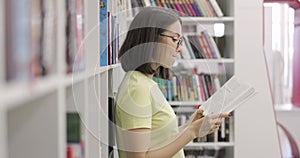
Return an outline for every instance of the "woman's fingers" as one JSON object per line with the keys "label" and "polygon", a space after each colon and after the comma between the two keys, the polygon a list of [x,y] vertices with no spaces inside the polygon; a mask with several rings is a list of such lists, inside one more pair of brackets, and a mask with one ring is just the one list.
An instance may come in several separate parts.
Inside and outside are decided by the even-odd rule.
{"label": "woman's fingers", "polygon": [[227,118],[231,117],[231,114],[226,114],[223,113],[219,114],[212,114],[206,115],[212,119],[223,118]]}

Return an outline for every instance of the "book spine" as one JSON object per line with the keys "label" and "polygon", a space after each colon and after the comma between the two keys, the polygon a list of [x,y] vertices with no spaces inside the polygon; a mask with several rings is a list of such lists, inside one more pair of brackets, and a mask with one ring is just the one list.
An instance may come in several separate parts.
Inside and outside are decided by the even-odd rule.
{"label": "book spine", "polygon": [[187,2],[187,5],[190,10],[192,15],[190,16],[196,16],[196,14],[192,6],[190,1],[189,0],[185,1]]}
{"label": "book spine", "polygon": [[[181,16],[185,16],[185,14],[183,10],[177,0],[176,2],[175,0],[174,4],[180,15]],[[173,3],[172,0],[171,3]]]}
{"label": "book spine", "polygon": [[108,51],[107,46],[108,36],[107,19],[108,15],[107,4],[107,0],[100,0],[99,4],[100,14],[100,66],[107,66],[108,64]]}
{"label": "book spine", "polygon": [[192,16],[192,13],[188,5],[187,0],[182,0],[182,4],[187,12],[187,16]]}
{"label": "book spine", "polygon": [[164,7],[160,1],[161,0],[156,0],[156,5],[159,7]]}
{"label": "book spine", "polygon": [[195,0],[195,3],[198,7],[200,12],[203,17],[208,17],[208,16],[204,8],[202,2],[201,4],[201,0]]}
{"label": "book spine", "polygon": [[191,0],[190,2],[193,9],[196,15],[197,16],[201,16],[201,15],[194,1]]}
{"label": "book spine", "polygon": [[151,6],[150,0],[144,0],[145,7],[147,7]]}
{"label": "book spine", "polygon": [[211,53],[213,58],[218,58],[216,54],[215,48],[213,47],[212,42],[214,42],[210,40],[212,40],[210,37],[210,36],[206,30],[202,31],[201,34],[203,34],[204,37],[207,42],[208,47]]}
{"label": "book spine", "polygon": [[195,54],[194,56],[193,49],[191,47],[190,43],[186,35],[184,35],[183,38],[186,48],[187,46],[188,55],[189,53],[189,58],[186,59],[195,59]]}
{"label": "book spine", "polygon": [[210,12],[213,17],[216,17],[217,15],[212,5],[209,0],[205,0],[205,2],[207,5]]}
{"label": "book spine", "polygon": [[203,34],[200,34],[199,36],[203,44],[204,48],[206,51],[208,58],[213,58],[212,54],[209,47],[207,42]]}
{"label": "book spine", "polygon": [[202,57],[203,59],[208,57],[206,55],[205,53],[205,49],[203,49],[203,46],[202,48],[201,43],[198,37],[196,36],[198,35],[194,35],[192,36],[195,43],[197,47],[198,53],[201,59]]}
{"label": "book spine", "polygon": [[209,1],[211,4],[216,13],[217,16],[220,17],[224,16],[224,15],[221,9],[216,0],[209,0]]}
{"label": "book spine", "polygon": [[183,5],[183,0],[179,0],[177,1],[180,6],[181,7],[183,11],[185,16],[189,16],[189,14],[184,4]]}
{"label": "book spine", "polygon": [[199,73],[198,77],[200,92],[202,101],[206,101],[206,99],[204,89],[204,85],[202,80],[202,76],[204,75],[200,74]]}

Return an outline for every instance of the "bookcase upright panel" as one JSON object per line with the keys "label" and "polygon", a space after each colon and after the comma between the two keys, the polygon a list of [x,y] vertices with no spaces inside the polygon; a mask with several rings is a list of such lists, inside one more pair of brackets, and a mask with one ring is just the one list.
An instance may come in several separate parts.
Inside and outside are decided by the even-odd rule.
{"label": "bookcase upright panel", "polygon": [[[1,12],[0,17],[0,57],[0,96],[2,95],[5,82],[5,68],[4,51],[1,50],[4,50],[4,41],[5,43],[4,36],[4,0],[0,0],[0,8]],[[0,104],[0,146],[0,157],[7,157],[7,144],[6,146],[7,140],[7,129],[6,131],[7,123],[7,116],[6,109],[3,107],[6,105]]]}
{"label": "bookcase upright panel", "polygon": [[30,157],[42,157],[49,158],[58,157],[58,137],[58,125],[57,127],[58,119],[58,96],[57,91],[46,95],[33,101],[27,103],[23,103],[24,105],[14,108],[8,109],[7,114],[7,128],[8,156],[9,158]]}
{"label": "bookcase upright panel", "polygon": [[87,112],[86,133],[86,138],[85,136],[86,142],[86,157],[100,157],[100,147],[101,149],[100,142],[100,131],[102,127],[100,123],[101,112],[100,101],[100,95],[99,82],[100,80],[99,75],[96,75],[89,78],[88,77],[87,83],[86,96],[87,100],[86,104],[87,108]]}
{"label": "bookcase upright panel", "polygon": [[108,144],[109,140],[108,131],[109,127],[108,126],[109,121],[108,116],[108,71],[107,71],[100,74],[99,88],[100,92],[99,91],[100,95],[100,107],[100,122],[101,126],[100,133],[100,139],[101,153],[101,157],[107,157],[109,153],[108,150],[109,146]]}
{"label": "bookcase upright panel", "polygon": [[245,0],[243,1],[235,0],[235,8],[237,8],[235,12],[235,56],[236,61],[235,64],[235,72],[236,76],[254,86],[258,92],[256,96],[240,108],[236,110],[235,129],[235,157],[251,158],[254,157],[268,157],[277,158],[281,157],[281,152],[279,138],[277,131],[277,126],[270,88],[263,47],[263,0]]}
{"label": "bookcase upright panel", "polygon": [[[4,37],[5,35],[4,26],[4,0],[0,0],[0,8],[1,12],[0,19],[0,50],[4,50],[4,45],[5,47],[4,43],[5,43]],[[4,84],[5,82],[5,70],[4,72],[5,68],[5,60],[4,51],[1,51],[0,54],[0,64],[1,62],[0,67],[0,90]],[[0,96],[1,94],[1,90],[0,91]]]}

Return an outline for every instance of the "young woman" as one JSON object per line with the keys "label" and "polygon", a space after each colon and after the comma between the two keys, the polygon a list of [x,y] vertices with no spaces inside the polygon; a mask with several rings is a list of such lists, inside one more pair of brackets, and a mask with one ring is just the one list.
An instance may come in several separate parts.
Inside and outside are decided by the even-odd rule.
{"label": "young woman", "polygon": [[152,79],[153,76],[165,79],[171,79],[171,68],[177,56],[181,51],[181,21],[179,16],[171,10],[162,8],[152,7],[147,7],[140,11],[136,16],[132,22],[124,42],[120,50],[119,57],[122,67],[126,73],[118,90],[116,106],[115,118],[117,130],[117,144],[119,151],[119,157],[124,158],[184,158],[183,148],[186,144],[195,138],[204,136],[218,130],[222,117],[228,117],[227,113],[213,116],[202,116],[203,110],[196,111],[186,125],[178,128],[176,116],[172,108],[167,101],[157,85]]}

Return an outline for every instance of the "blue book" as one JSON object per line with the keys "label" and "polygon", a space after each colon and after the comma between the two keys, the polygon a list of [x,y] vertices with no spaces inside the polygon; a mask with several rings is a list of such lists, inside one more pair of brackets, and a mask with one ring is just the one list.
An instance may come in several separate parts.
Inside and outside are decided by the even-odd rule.
{"label": "blue book", "polygon": [[108,48],[107,50],[108,42],[108,12],[107,8],[108,8],[107,4],[107,0],[101,0],[99,1],[100,17],[100,66],[107,66],[108,64]]}

